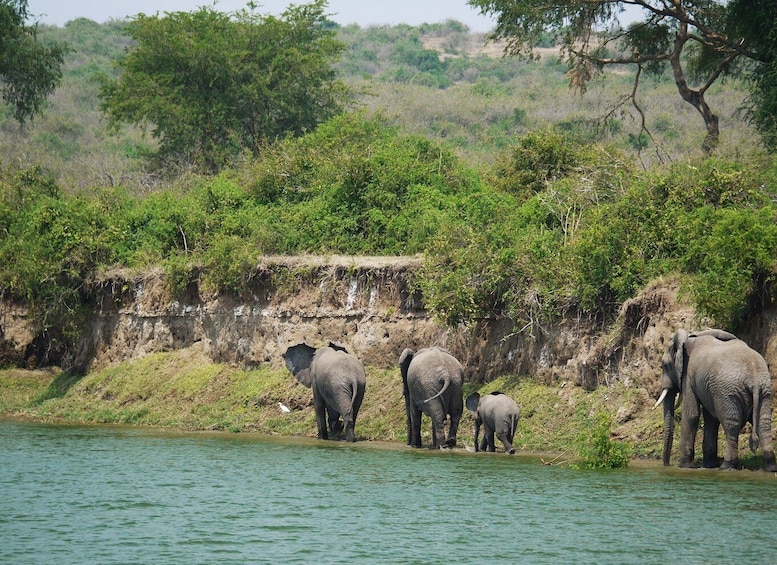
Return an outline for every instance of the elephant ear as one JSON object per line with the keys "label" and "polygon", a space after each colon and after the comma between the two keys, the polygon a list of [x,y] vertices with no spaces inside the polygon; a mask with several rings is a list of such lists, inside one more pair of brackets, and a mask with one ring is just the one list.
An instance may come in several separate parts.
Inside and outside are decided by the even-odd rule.
{"label": "elephant ear", "polygon": [[737,340],[738,338],[734,335],[729,332],[722,330],[713,328],[702,331],[693,333],[688,337],[712,336],[721,341],[728,341]]}
{"label": "elephant ear", "polygon": [[405,395],[407,395],[407,375],[409,366],[413,359],[415,354],[413,350],[405,348],[399,358],[399,365],[402,377],[404,388]]}
{"label": "elephant ear", "polygon": [[683,386],[682,386],[685,368],[685,358],[686,354],[685,345],[688,339],[688,333],[684,330],[680,329],[675,332],[673,343],[674,351],[674,363],[679,385],[680,391],[682,394]]}
{"label": "elephant ear", "polygon": [[347,349],[342,345],[338,343],[329,341],[329,347],[337,351],[341,351],[347,353],[349,353]]}
{"label": "elephant ear", "polygon": [[303,385],[310,388],[312,384],[312,377],[310,371],[310,366],[316,350],[304,343],[302,343],[294,346],[289,347],[283,355],[286,366],[296,379]]}
{"label": "elephant ear", "polygon": [[465,402],[466,408],[471,412],[477,412],[479,404],[480,398],[480,393],[474,392],[468,396]]}

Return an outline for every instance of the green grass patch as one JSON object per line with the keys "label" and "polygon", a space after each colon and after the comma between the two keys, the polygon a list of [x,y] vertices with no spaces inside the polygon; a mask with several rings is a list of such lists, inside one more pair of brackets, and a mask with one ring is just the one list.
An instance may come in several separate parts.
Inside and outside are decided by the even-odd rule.
{"label": "green grass patch", "polygon": [[[5,415],[23,415],[39,420],[160,426],[189,430],[216,430],[314,437],[317,433],[311,391],[296,382],[285,368],[261,367],[253,371],[211,362],[195,348],[156,354],[97,370],[72,383],[58,395],[49,394],[58,374],[12,370],[0,371],[0,408]],[[648,410],[633,421],[621,426],[612,423],[619,406],[638,403],[638,394],[633,389],[603,387],[591,393],[574,386],[544,386],[525,376],[504,376],[484,385],[465,383],[464,396],[478,390],[482,395],[499,389],[515,399],[522,411],[514,443],[518,450],[563,453],[566,460],[586,459],[586,448],[607,461],[611,451],[621,453],[622,437],[641,433],[641,449],[635,454],[655,457],[659,453],[661,431],[660,416]],[[356,439],[405,443],[407,438],[406,421],[399,370],[367,367],[367,389],[357,422]],[[473,449],[473,420],[465,409],[459,428],[458,444]],[[431,424],[428,418],[423,418],[422,439],[424,445],[431,445]],[[290,406],[291,413],[282,414],[277,402]],[[605,416],[611,427],[597,426]]]}

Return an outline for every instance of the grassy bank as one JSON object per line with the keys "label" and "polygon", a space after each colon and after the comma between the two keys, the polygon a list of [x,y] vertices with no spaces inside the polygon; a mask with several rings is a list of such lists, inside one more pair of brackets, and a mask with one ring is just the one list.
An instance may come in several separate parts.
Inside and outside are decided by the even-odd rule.
{"label": "grassy bank", "polygon": [[[310,390],[296,383],[286,369],[263,368],[247,370],[211,362],[196,350],[189,349],[156,354],[95,371],[76,381],[59,372],[10,370],[0,371],[0,415],[52,422],[85,423],[114,423],[168,427],[189,430],[222,430],[230,432],[256,432],[292,436],[315,436],[316,427]],[[572,385],[549,387],[534,383],[530,378],[509,376],[498,379],[485,385],[465,384],[465,396],[476,390],[482,393],[501,390],[516,399],[522,413],[514,444],[519,450],[559,452],[570,458],[584,451],[593,435],[592,431],[604,414],[612,423],[612,438],[627,445],[631,456],[656,456],[660,451],[661,414],[648,410],[650,400],[644,391],[622,388],[603,388],[590,393]],[[367,390],[356,428],[358,440],[406,441],[405,417],[399,370],[368,367]],[[459,445],[472,448],[473,422],[466,410],[460,426]],[[424,418],[423,443],[432,442],[428,418]],[[292,408],[289,414],[280,413],[278,401]]]}

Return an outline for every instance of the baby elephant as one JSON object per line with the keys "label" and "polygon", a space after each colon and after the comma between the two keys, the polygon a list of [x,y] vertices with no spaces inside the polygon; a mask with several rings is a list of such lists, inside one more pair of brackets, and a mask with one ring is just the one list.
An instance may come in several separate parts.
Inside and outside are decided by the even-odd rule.
{"label": "baby elephant", "polygon": [[[515,451],[512,444],[519,417],[519,408],[513,399],[500,392],[494,392],[482,397],[476,392],[467,397],[465,404],[475,421],[474,442],[476,451],[495,451],[494,435],[504,444],[505,452],[513,455]],[[485,426],[484,436],[480,445],[477,443],[481,424]]]}

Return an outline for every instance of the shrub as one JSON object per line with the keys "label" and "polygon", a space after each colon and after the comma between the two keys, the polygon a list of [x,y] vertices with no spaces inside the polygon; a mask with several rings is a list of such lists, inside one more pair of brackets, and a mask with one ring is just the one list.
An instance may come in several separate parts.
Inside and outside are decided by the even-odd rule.
{"label": "shrub", "polygon": [[589,415],[584,412],[578,412],[577,417],[581,422],[579,427],[581,431],[578,436],[575,448],[579,462],[574,466],[584,469],[611,469],[627,467],[629,460],[628,455],[629,449],[625,444],[613,440],[611,436],[612,418],[609,414],[602,410],[598,410],[593,415]]}

